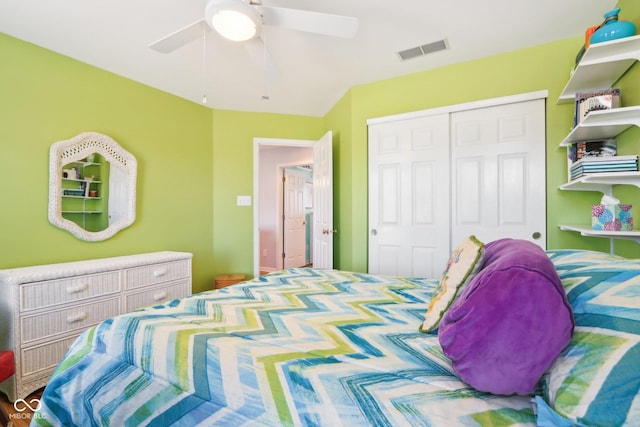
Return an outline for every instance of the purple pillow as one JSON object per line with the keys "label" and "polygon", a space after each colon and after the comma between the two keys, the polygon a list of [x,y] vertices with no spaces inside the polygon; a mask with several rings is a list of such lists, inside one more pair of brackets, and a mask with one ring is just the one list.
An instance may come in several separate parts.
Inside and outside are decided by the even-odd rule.
{"label": "purple pillow", "polygon": [[526,395],[532,392],[543,374],[553,363],[570,340],[573,332],[574,321],[571,309],[561,282],[550,259],[540,247],[526,240],[502,239],[486,244],[482,269],[453,303],[445,315],[439,327],[439,340],[445,354],[452,362],[454,370],[462,380],[477,390],[504,395],[517,394]]}

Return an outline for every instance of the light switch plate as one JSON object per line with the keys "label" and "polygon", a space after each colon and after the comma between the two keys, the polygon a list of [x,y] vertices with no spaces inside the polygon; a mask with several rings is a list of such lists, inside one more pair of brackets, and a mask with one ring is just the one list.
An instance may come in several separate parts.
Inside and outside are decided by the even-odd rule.
{"label": "light switch plate", "polygon": [[251,206],[251,196],[247,195],[238,195],[237,198],[237,206]]}

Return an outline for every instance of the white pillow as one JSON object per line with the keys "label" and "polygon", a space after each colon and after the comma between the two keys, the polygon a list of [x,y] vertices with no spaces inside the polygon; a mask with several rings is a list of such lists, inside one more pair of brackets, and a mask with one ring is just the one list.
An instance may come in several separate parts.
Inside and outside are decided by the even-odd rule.
{"label": "white pillow", "polygon": [[442,318],[457,296],[462,293],[467,284],[480,269],[484,252],[484,244],[472,235],[464,240],[453,252],[449,259],[446,267],[441,279],[432,296],[431,302],[425,315],[425,319],[419,331],[427,333],[437,328]]}

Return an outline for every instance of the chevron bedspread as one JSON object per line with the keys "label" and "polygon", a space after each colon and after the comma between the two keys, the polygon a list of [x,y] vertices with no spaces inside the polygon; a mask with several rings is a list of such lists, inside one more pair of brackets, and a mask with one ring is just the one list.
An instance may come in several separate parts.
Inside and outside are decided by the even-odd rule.
{"label": "chevron bedspread", "polygon": [[441,349],[436,335],[417,332],[436,282],[422,279],[394,278],[321,269],[289,269],[216,291],[206,292],[110,319],[85,332],[74,344],[50,380],[33,424],[63,426],[209,426],[272,426],[289,425],[322,426],[535,425],[530,397],[504,397],[481,393],[465,385],[456,376]]}

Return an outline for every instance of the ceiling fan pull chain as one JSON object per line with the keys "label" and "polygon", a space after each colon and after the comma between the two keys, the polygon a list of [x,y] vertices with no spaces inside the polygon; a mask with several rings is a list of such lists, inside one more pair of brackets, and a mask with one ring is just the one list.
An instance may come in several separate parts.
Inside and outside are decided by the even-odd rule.
{"label": "ceiling fan pull chain", "polygon": [[202,26],[203,30],[203,64],[202,87],[202,103],[207,105],[206,88],[206,80],[207,70],[206,51],[207,53],[206,46],[206,26],[204,25]]}
{"label": "ceiling fan pull chain", "polygon": [[264,101],[268,101],[270,98],[268,94],[268,89],[267,66],[268,57],[267,44],[267,37],[266,32],[262,32],[263,48],[263,64],[262,68],[263,72],[263,84],[264,86],[262,98]]}

